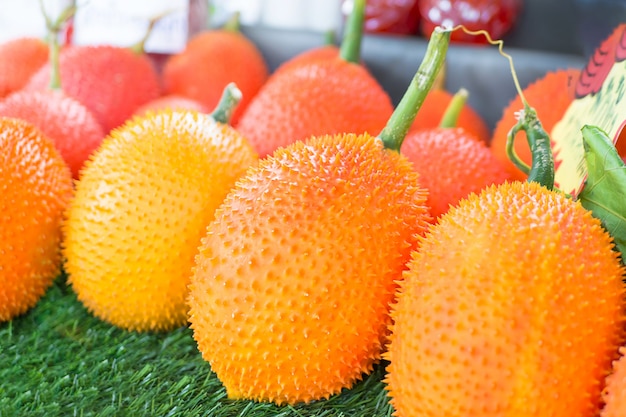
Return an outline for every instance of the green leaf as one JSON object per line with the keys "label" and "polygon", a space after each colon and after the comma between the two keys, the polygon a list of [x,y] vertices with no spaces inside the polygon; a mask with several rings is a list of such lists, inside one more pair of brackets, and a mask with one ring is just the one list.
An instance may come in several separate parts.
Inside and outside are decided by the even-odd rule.
{"label": "green leaf", "polygon": [[585,125],[582,129],[585,161],[587,165],[588,175],[585,185],[578,197],[584,207],[592,212],[593,216],[601,220],[604,227],[612,236],[619,251],[624,255],[626,248],[626,165],[617,152],[613,143],[605,131],[595,126]]}

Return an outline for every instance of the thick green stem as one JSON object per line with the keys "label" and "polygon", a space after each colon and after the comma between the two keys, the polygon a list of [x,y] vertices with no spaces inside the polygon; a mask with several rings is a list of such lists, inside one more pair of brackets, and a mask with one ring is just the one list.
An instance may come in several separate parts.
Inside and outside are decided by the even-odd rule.
{"label": "thick green stem", "polygon": [[360,62],[361,45],[362,41],[365,16],[366,0],[354,0],[353,4],[353,8],[347,20],[340,49],[340,57],[347,62],[358,63]]}
{"label": "thick green stem", "polygon": [[149,21],[148,27],[143,37],[137,42],[128,48],[136,54],[141,56],[145,51],[145,45],[158,21],[159,21],[166,16],[174,12],[174,10],[169,10],[162,13],[151,18]]}
{"label": "thick green stem", "polygon": [[224,24],[222,27],[223,30],[235,32],[239,32],[241,29],[241,19],[240,12],[236,10]]}
{"label": "thick green stem", "polygon": [[403,141],[437,76],[444,64],[450,40],[450,31],[437,26],[432,33],[423,59],[409,86],[388,121],[386,126],[378,136],[383,142],[386,148],[399,152]]}
{"label": "thick green stem", "polygon": [[440,127],[445,128],[452,128],[457,126],[458,119],[461,112],[467,100],[469,93],[465,88],[460,88],[457,92],[452,98],[445,111],[440,122]]}
{"label": "thick green stem", "polygon": [[[536,182],[551,190],[554,188],[555,170],[553,155],[549,136],[543,128],[534,109],[525,104],[524,110],[520,111],[518,121],[508,134],[506,148],[507,154],[510,159],[517,167],[528,175],[528,182]],[[519,158],[514,150],[514,143],[515,135],[521,130],[525,131],[527,139],[531,152],[532,158],[530,167]]]}
{"label": "thick green stem", "polygon": [[242,97],[242,93],[235,83],[230,82],[225,88],[219,103],[210,115],[212,116],[215,121],[225,124],[229,124],[230,120],[235,109]]}
{"label": "thick green stem", "polygon": [[45,7],[42,0],[39,0],[40,9],[45,21],[47,34],[47,40],[49,48],[49,60],[51,71],[49,86],[51,90],[61,90],[61,80],[59,64],[60,54],[59,35],[64,24],[76,13],[76,8],[73,4],[64,9],[54,22],[45,11]]}

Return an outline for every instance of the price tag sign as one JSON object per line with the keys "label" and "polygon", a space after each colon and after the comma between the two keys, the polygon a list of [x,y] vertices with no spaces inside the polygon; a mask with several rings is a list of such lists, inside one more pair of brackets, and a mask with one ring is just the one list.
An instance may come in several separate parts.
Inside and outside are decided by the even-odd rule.
{"label": "price tag sign", "polygon": [[574,196],[578,195],[583,187],[587,174],[581,130],[584,125],[592,125],[600,128],[613,138],[613,142],[616,143],[626,123],[626,23],[618,26],[613,32],[597,49],[582,72],[575,86],[576,98],[567,109],[563,117],[554,127],[551,133],[556,170],[555,177],[555,186],[561,190]]}
{"label": "price tag sign", "polygon": [[105,44],[126,47],[135,44],[145,37],[151,20],[161,16],[153,28],[145,44],[145,52],[172,54],[183,50],[187,42],[189,33],[189,0],[78,0],[77,5],[77,11],[74,19],[72,43],[78,45],[98,45]]}
{"label": "price tag sign", "polygon": [[[2,42],[21,37],[35,37],[43,39],[47,34],[46,26],[44,17],[39,0],[0,0],[0,42]],[[63,10],[71,4],[71,0],[43,0],[43,6],[45,11],[48,16],[53,19],[57,18]]]}

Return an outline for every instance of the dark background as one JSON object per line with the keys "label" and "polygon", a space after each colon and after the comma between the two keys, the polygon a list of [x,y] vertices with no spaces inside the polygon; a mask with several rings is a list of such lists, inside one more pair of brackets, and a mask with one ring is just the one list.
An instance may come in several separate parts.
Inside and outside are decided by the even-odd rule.
{"label": "dark background", "polygon": [[[626,0],[525,0],[523,9],[513,30],[503,38],[505,51],[513,57],[515,68],[522,88],[551,71],[567,67],[583,68],[593,51],[613,30],[621,22],[626,23]],[[497,47],[485,45],[450,44],[446,66],[446,88],[453,92],[464,86],[470,93],[468,103],[478,111],[492,128],[501,116],[503,109],[516,94],[508,61],[498,53]],[[362,46],[362,57],[365,64],[388,92],[395,104],[399,101],[420,63],[426,48],[426,40],[418,36],[379,35],[365,34]],[[260,48],[272,69],[299,52],[324,44],[323,33],[279,29],[257,26],[249,26],[242,29]]]}

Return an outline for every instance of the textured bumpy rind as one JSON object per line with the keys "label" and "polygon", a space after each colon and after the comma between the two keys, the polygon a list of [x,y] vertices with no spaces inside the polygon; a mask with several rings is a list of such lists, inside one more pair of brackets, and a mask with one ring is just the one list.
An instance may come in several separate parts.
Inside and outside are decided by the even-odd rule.
{"label": "textured bumpy rind", "polygon": [[[137,54],[128,48],[105,45],[97,46],[73,46],[62,50],[59,59],[59,70],[61,78],[61,87],[65,93],[79,101],[91,111],[106,133],[122,124],[133,115],[134,111],[141,105],[160,96],[161,89],[159,76],[150,58],[144,54]],[[51,65],[47,64],[34,74],[25,87],[28,90],[45,90],[49,88]]]}
{"label": "textured bumpy rind", "polygon": [[91,112],[77,100],[66,95],[61,91],[51,90],[47,91],[23,91],[12,94],[0,103],[0,116],[15,117],[28,121],[38,127],[48,137],[52,140],[71,170],[74,178],[78,178],[80,170],[91,153],[99,146],[105,135],[102,127]]}
{"label": "textured bumpy rind", "polygon": [[378,134],[382,131],[394,110],[390,97],[363,65],[349,63],[338,57],[334,59],[320,57],[315,60],[306,60],[285,71],[270,78],[251,102],[236,126],[238,130],[248,138],[261,157],[270,154],[278,148],[292,143],[297,140],[304,140],[312,136],[328,134],[339,134],[344,132]]}
{"label": "textured bumpy rind", "polygon": [[414,164],[415,168],[421,175],[423,186],[429,190],[428,204],[431,208],[431,213],[435,218],[448,211],[449,207],[457,203],[472,192],[478,192],[493,184],[501,184],[510,177],[504,166],[498,161],[485,143],[463,128],[429,128],[431,129],[409,132],[402,145],[401,151]]}
{"label": "textured bumpy rind", "polygon": [[76,186],[76,195],[70,207],[65,227],[66,238],[64,246],[65,264],[69,280],[79,299],[97,317],[123,328],[134,330],[167,330],[186,323],[188,309],[186,304],[187,288],[197,248],[208,224],[213,220],[215,210],[239,177],[257,161],[257,155],[245,139],[230,127],[214,121],[210,116],[191,111],[163,111],[136,118],[111,134],[87,163]]}
{"label": "textured bumpy rind", "polygon": [[386,382],[397,416],[596,416],[600,410],[602,384],[624,338],[624,271],[610,237],[597,220],[578,203],[534,183],[512,182],[490,187],[479,195],[473,194],[441,218],[420,243],[419,251],[414,252],[398,293],[398,301],[392,310],[393,325],[390,345],[385,357],[390,361]]}
{"label": "textured bumpy rind", "polygon": [[381,141],[368,135],[349,135],[317,137],[307,142],[297,142],[262,160],[258,168],[250,171],[229,194],[202,242],[190,288],[190,322],[200,350],[226,388],[229,397],[294,404],[328,397],[353,384],[379,360],[388,335],[389,309],[410,252],[430,221],[424,189],[419,186],[418,175],[405,157],[384,148]]}
{"label": "textured bumpy rind", "polygon": [[60,273],[61,263],[61,221],[73,192],[71,172],[49,138],[31,124],[17,119],[0,117],[0,214],[0,298],[0,322],[8,321],[33,307]]}
{"label": "textured bumpy rind", "polygon": [[224,89],[229,83],[234,82],[242,93],[241,100],[235,109],[231,118],[231,125],[237,126],[238,121],[255,95],[266,81],[269,74],[269,69],[262,54],[256,45],[241,32],[229,30],[207,30],[199,33],[189,40],[184,50],[171,56],[163,66],[162,75],[165,94],[174,94],[188,97],[199,102],[211,111],[218,103]]}

